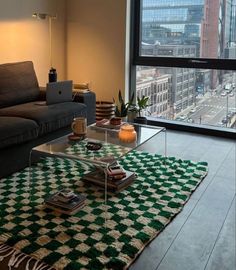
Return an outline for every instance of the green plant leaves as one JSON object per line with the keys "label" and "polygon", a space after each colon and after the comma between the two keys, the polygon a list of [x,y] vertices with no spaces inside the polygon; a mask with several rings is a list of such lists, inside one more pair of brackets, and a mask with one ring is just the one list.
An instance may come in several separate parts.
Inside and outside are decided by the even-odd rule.
{"label": "green plant leaves", "polygon": [[118,97],[118,105],[115,101],[114,97],[113,99],[113,102],[116,103],[115,113],[116,116],[119,117],[126,117],[128,113],[128,111],[131,105],[133,105],[134,93],[132,95],[130,101],[129,100],[126,104],[125,102],[123,96],[122,98],[121,90],[119,90]]}
{"label": "green plant leaves", "polygon": [[140,117],[142,110],[144,110],[148,107],[152,105],[147,103],[149,103],[149,96],[144,96],[143,94],[142,98],[137,97],[137,101],[136,110],[138,113]]}

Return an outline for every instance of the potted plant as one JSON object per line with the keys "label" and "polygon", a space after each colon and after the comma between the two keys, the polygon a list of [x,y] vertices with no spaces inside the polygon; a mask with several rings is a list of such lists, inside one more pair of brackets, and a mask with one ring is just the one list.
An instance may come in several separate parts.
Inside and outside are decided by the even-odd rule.
{"label": "potted plant", "polygon": [[147,119],[144,115],[144,111],[150,106],[153,104],[149,104],[149,96],[142,96],[142,98],[137,97],[137,102],[131,109],[131,111],[135,111],[136,113],[136,119],[135,117],[134,122],[145,124],[147,124]]}
{"label": "potted plant", "polygon": [[118,97],[118,101],[117,103],[113,97],[113,101],[115,104],[115,116],[118,117],[122,118],[126,118],[131,105],[132,105],[134,97],[134,94],[132,94],[132,96],[130,100],[131,101],[125,102],[123,97],[122,96],[121,92],[119,89]]}

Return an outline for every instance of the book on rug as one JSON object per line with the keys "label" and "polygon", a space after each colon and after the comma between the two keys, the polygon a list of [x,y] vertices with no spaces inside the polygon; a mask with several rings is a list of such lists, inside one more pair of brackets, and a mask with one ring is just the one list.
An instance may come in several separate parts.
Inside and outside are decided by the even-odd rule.
{"label": "book on rug", "polygon": [[[118,192],[124,189],[130,185],[132,184],[136,177],[135,173],[127,170],[125,170],[125,174],[122,173],[122,178],[120,177],[119,176],[117,180],[116,177],[109,177],[109,175],[107,175],[107,190],[113,192]],[[98,170],[93,171],[82,176],[81,180],[97,185],[101,187],[105,188],[105,174],[102,170],[96,169]]]}
{"label": "book on rug", "polygon": [[60,212],[63,213],[71,215],[76,213],[85,205],[85,201],[86,199],[84,195],[75,193],[71,190],[65,189],[62,190],[57,192],[53,194],[46,198],[44,202],[47,207]]}

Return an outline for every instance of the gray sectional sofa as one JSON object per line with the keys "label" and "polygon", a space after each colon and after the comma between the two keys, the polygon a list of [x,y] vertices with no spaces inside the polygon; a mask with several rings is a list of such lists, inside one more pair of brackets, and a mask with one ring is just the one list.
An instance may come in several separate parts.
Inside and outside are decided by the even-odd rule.
{"label": "gray sectional sofa", "polygon": [[[69,132],[71,123],[74,117],[81,116],[87,116],[87,111],[91,112],[95,111],[95,100],[87,99],[85,104],[78,102],[69,102],[41,106],[37,101],[45,99],[45,91],[40,91],[36,75],[34,70],[33,63],[29,61],[5,64],[0,65],[0,178],[4,177],[27,166],[28,164],[29,154],[32,147],[50,140]],[[95,116],[89,113],[88,124],[94,122]]]}

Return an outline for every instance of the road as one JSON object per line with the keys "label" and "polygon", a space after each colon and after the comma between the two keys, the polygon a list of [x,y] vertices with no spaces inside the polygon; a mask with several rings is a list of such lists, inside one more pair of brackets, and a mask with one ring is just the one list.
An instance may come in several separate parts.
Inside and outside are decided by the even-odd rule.
{"label": "road", "polygon": [[196,112],[192,113],[188,113],[188,117],[192,119],[193,119],[194,123],[206,124],[215,125],[221,125],[222,118],[226,117],[226,116],[228,112],[236,109],[236,100],[235,95],[232,97],[228,97],[228,107],[227,104],[227,96],[224,97],[216,95],[217,96],[210,96],[199,102],[196,106]]}
{"label": "road", "polygon": [[[186,115],[188,120],[184,120],[191,123],[191,122],[199,124],[205,124],[215,126],[225,126],[229,127],[229,124],[223,123],[222,124],[222,119],[226,117],[228,112],[232,111],[236,111],[236,89],[233,89],[233,96],[227,95],[229,96],[221,96],[221,91],[213,93],[208,93],[204,96],[197,97],[196,107],[189,108],[183,112],[181,112],[181,115]],[[195,112],[191,112],[191,108],[195,110]]]}

